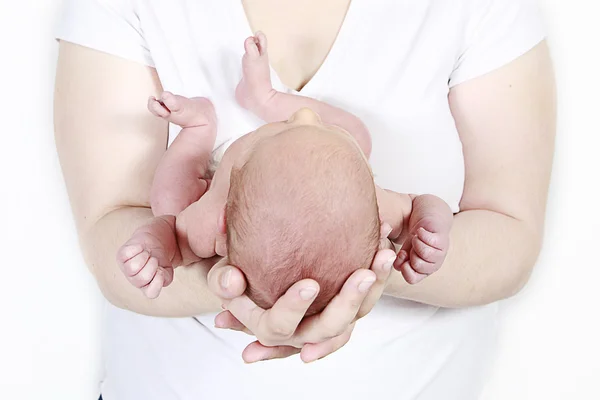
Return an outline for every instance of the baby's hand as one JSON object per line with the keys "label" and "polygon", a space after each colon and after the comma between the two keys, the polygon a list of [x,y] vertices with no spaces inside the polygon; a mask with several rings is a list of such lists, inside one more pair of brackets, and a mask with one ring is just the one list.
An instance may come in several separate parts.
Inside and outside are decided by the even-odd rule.
{"label": "baby's hand", "polygon": [[408,234],[394,264],[395,269],[401,272],[406,281],[410,284],[418,283],[428,276],[439,270],[444,262],[449,248],[450,238],[450,232],[453,220],[453,215],[449,207],[443,200],[431,195],[423,195],[416,198],[413,203],[413,211],[411,215],[408,230]]}
{"label": "baby's hand", "polygon": [[130,283],[141,290],[149,298],[154,299],[158,296],[162,288],[171,284],[173,280],[174,268],[181,258],[175,235],[175,218],[171,216],[156,217],[149,223],[135,231],[133,235],[119,250],[117,254],[117,261],[122,271]]}

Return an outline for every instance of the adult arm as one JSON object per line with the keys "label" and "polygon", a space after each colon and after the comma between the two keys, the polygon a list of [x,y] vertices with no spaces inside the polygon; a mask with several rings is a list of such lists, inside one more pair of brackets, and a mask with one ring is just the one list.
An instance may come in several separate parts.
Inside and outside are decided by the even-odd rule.
{"label": "adult arm", "polygon": [[400,273],[395,271],[388,282],[386,293],[393,296],[443,307],[465,307],[486,304],[515,295],[527,282],[541,248],[547,197],[553,155],[556,117],[554,75],[547,45],[544,41],[533,49],[508,65],[486,75],[460,84],[452,88],[449,95],[449,102],[463,146],[466,172],[464,193],[460,204],[461,212],[455,215],[451,236],[450,250],[441,269],[417,285],[407,285]]}
{"label": "adult arm", "polygon": [[146,107],[148,96],[158,96],[162,89],[155,70],[140,64],[63,41],[60,45],[55,97],[55,140],[74,216],[84,258],[105,297],[115,306],[148,315],[175,317],[196,315],[220,309],[220,301],[207,290],[206,275],[214,261],[208,261],[176,269],[174,282],[155,300],[146,299],[141,292],[128,283],[117,265],[116,254],[119,247],[127,241],[135,230],[152,218],[149,195],[154,172],[167,146],[167,124],[149,113]]}

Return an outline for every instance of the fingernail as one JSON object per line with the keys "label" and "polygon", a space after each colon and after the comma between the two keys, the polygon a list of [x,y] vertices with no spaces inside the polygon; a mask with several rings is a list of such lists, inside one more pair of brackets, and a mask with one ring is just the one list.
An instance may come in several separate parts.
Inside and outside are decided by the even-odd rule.
{"label": "fingernail", "polygon": [[231,273],[231,269],[228,269],[222,277],[221,280],[221,285],[223,289],[227,289],[230,283]]}
{"label": "fingernail", "polygon": [[387,272],[388,271],[391,269],[396,259],[396,256],[390,258],[387,262],[383,264],[383,270]]}
{"label": "fingernail", "polygon": [[301,289],[299,294],[300,294],[301,299],[305,300],[309,300],[313,298],[315,295],[317,291],[317,289],[313,287],[308,287],[308,288]]}
{"label": "fingernail", "polygon": [[369,277],[364,280],[359,284],[358,289],[361,293],[364,293],[368,291],[376,280],[374,277]]}

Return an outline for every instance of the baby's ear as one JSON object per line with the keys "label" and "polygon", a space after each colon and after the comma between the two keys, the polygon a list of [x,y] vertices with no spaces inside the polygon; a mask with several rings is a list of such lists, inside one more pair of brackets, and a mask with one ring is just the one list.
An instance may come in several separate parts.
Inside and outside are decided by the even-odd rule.
{"label": "baby's ear", "polygon": [[219,214],[217,226],[217,229],[215,245],[215,252],[220,256],[225,257],[227,254],[227,236],[226,213],[226,205],[224,205]]}

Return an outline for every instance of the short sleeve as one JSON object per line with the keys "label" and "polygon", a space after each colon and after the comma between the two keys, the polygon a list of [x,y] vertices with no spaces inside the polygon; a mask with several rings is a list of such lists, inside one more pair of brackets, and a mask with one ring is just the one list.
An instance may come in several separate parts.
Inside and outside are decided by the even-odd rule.
{"label": "short sleeve", "polygon": [[473,15],[477,15],[479,20],[474,24],[474,28],[467,36],[449,80],[449,87],[455,86],[468,80],[484,75],[505,65],[516,59],[530,50],[545,39],[546,32],[536,0],[475,0],[472,5],[481,9],[473,10]]}
{"label": "short sleeve", "polygon": [[132,0],[65,0],[62,9],[55,32],[55,38],[87,47],[146,65],[154,67],[153,61],[142,32],[139,18],[136,13],[135,7]]}

